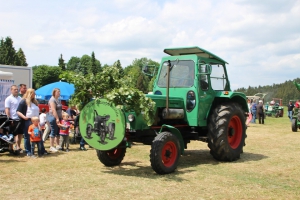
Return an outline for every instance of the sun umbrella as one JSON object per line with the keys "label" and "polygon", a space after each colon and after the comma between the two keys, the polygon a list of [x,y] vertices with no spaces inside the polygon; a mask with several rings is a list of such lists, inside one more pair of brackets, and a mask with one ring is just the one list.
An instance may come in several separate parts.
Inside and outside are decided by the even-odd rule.
{"label": "sun umbrella", "polygon": [[51,98],[53,89],[56,88],[60,89],[60,91],[61,95],[59,99],[64,100],[68,100],[70,99],[72,94],[74,94],[75,88],[74,89],[74,84],[72,84],[65,82],[60,82],[62,81],[58,82],[57,82],[46,85],[40,88],[35,91],[36,95],[36,99],[41,99],[48,100]]}

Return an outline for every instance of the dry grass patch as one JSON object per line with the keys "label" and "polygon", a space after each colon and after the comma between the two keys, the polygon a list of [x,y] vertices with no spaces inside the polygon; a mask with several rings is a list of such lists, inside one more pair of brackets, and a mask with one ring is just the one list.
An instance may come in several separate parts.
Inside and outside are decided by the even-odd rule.
{"label": "dry grass patch", "polygon": [[[299,166],[300,154],[300,131],[296,133],[292,132],[289,120],[285,118],[266,118],[266,125],[252,124],[247,130],[246,146],[240,160],[230,163],[215,161],[210,154],[206,142],[192,141],[181,158],[178,168],[175,173],[162,176],[155,173],[151,168],[149,160],[149,153],[150,147],[137,143],[127,150],[126,156],[120,166],[112,167],[105,167],[98,160],[95,150],[81,151],[77,150],[79,145],[72,145],[69,153],[64,152],[52,153],[42,158],[32,159],[23,155],[18,157],[0,153],[1,181],[2,179],[1,198],[24,199],[156,199],[259,199],[297,199],[300,195],[300,170]],[[46,142],[47,150],[50,144]]]}

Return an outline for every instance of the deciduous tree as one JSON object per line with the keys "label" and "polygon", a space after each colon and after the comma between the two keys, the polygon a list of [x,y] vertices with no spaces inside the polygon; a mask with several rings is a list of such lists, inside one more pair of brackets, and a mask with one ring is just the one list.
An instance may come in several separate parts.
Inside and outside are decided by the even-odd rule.
{"label": "deciduous tree", "polygon": [[36,66],[32,67],[33,71],[33,86],[36,90],[37,89],[43,86],[51,83],[56,82],[60,80],[59,75],[60,75],[62,71],[60,67],[56,66],[40,65],[38,66]]}

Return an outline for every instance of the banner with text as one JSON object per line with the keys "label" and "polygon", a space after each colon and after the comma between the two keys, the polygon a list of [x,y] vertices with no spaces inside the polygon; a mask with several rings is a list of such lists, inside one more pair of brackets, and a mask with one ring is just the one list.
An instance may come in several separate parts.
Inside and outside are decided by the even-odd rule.
{"label": "banner with text", "polygon": [[6,97],[7,97],[11,94],[10,89],[13,84],[14,84],[14,80],[8,80],[0,79],[0,114],[5,114],[5,101]]}

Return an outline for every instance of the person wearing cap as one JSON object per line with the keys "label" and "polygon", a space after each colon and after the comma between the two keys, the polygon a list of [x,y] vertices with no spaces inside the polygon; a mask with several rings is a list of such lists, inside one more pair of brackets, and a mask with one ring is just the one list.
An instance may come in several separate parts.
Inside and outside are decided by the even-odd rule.
{"label": "person wearing cap", "polygon": [[265,107],[264,109],[263,101],[261,100],[259,100],[257,107],[257,116],[259,123],[260,124],[264,124],[264,113]]}
{"label": "person wearing cap", "polygon": [[288,106],[287,105],[288,109],[288,117],[290,120],[291,121],[292,121],[293,111],[294,105],[292,101],[290,99]]}

